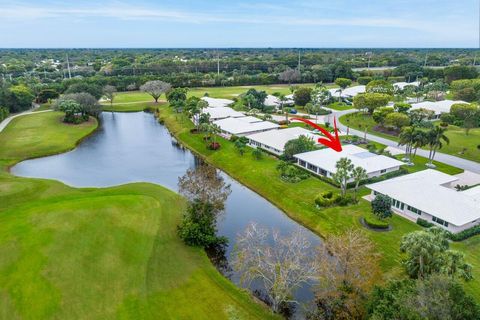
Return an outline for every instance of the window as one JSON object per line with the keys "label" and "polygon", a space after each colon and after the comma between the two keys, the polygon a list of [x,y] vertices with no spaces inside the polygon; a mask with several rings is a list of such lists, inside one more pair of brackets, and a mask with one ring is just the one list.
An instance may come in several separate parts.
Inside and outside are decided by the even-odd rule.
{"label": "window", "polygon": [[327,171],[320,168],[319,169],[319,174],[324,175],[322,176],[327,176]]}
{"label": "window", "polygon": [[382,173],[382,174],[386,172],[388,170],[384,169],[379,172]]}
{"label": "window", "polygon": [[308,164],[307,168],[312,171],[317,172],[317,167],[309,163]]}
{"label": "window", "polygon": [[419,215],[421,215],[422,212],[416,208],[409,206],[407,206],[407,209],[410,211]]}
{"label": "window", "polygon": [[300,167],[301,166],[306,167],[306,162],[302,160],[299,160]]}
{"label": "window", "polygon": [[441,219],[434,216],[432,216],[432,221],[436,222],[438,224],[442,225],[446,227],[448,227],[448,222],[445,221]]}

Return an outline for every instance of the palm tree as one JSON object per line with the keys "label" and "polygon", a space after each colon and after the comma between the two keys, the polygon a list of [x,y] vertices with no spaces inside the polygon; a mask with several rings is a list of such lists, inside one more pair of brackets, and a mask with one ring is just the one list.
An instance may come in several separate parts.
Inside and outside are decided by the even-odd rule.
{"label": "palm tree", "polygon": [[413,158],[415,158],[418,148],[421,148],[428,144],[427,136],[427,132],[421,129],[417,129],[414,131],[413,144],[414,151],[413,154]]}
{"label": "palm tree", "polygon": [[412,164],[411,158],[414,141],[414,135],[415,131],[414,127],[409,126],[405,128],[404,127],[399,136],[399,140],[398,145],[401,146],[405,146],[405,154],[404,161],[408,161],[407,164],[410,165]]}
{"label": "palm tree", "polygon": [[443,143],[442,142],[449,144],[449,138],[445,135],[446,129],[439,126],[436,126],[429,131],[428,131],[426,135],[427,139],[427,143],[429,147],[429,163],[426,165],[429,167],[434,167],[433,162],[435,155],[437,150],[442,148],[443,147]]}
{"label": "palm tree", "polygon": [[368,178],[368,175],[365,169],[359,166],[356,166],[352,171],[351,176],[354,180],[355,184],[354,192],[354,196],[353,198],[356,203],[357,201],[357,193],[360,182]]}
{"label": "palm tree", "polygon": [[286,120],[287,125],[288,123],[288,117],[291,110],[292,109],[288,107],[284,107],[283,110],[284,114],[285,112]]}

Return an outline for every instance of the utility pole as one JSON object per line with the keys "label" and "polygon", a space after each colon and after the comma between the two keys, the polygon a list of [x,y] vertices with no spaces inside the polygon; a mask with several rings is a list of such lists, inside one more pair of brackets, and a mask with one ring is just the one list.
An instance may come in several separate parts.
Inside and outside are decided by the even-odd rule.
{"label": "utility pole", "polygon": [[298,54],[298,68],[297,66],[298,71],[300,71],[301,63],[301,53],[299,49]]}
{"label": "utility pole", "polygon": [[219,53],[217,50],[217,76],[221,75],[220,74],[220,62]]}
{"label": "utility pole", "polygon": [[69,61],[68,54],[66,55],[67,63],[67,67],[68,71],[69,79],[71,79],[71,73]]}
{"label": "utility pole", "polygon": [[428,53],[425,54],[424,66],[425,68],[427,64],[428,54]]}

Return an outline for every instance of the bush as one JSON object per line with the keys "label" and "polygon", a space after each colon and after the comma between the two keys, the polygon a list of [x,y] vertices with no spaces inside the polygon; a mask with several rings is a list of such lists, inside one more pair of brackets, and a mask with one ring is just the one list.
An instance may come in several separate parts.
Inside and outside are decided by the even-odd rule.
{"label": "bush", "polygon": [[326,191],[328,192],[323,192],[316,197],[315,202],[317,206],[322,207],[329,207],[337,203],[337,202],[340,197],[338,194],[335,194],[331,191]]}
{"label": "bush", "polygon": [[372,211],[378,218],[383,219],[390,217],[391,217],[392,213],[391,208],[392,200],[389,196],[381,194],[377,194],[375,198],[371,203],[372,209]]}
{"label": "bush", "polygon": [[452,241],[462,241],[466,239],[480,234],[480,225],[478,225],[460,232],[456,234],[450,233],[449,232],[448,236]]}
{"label": "bush", "polygon": [[208,149],[212,150],[216,150],[220,149],[220,143],[216,142],[212,142],[208,145]]}
{"label": "bush", "polygon": [[0,107],[0,122],[7,118],[9,114],[9,110],[8,109],[4,107]]}
{"label": "bush", "polygon": [[372,215],[368,215],[363,217],[364,223],[369,227],[373,229],[388,229],[389,227],[389,223],[383,220],[381,220],[376,217]]}
{"label": "bush", "polygon": [[280,176],[282,180],[292,183],[296,183],[308,178],[310,175],[309,173],[301,169],[290,163],[282,161],[278,164],[276,169],[280,172]]}
{"label": "bush", "polygon": [[421,226],[427,228],[433,227],[434,225],[426,220],[421,218],[417,218],[417,219],[416,223]]}
{"label": "bush", "polygon": [[358,77],[357,82],[361,85],[366,85],[373,80],[373,78],[369,76],[365,76],[361,77]]}

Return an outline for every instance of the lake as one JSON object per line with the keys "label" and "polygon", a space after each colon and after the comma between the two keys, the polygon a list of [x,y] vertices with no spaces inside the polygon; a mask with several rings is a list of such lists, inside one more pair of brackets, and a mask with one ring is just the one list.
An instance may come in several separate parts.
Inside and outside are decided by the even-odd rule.
{"label": "lake", "polygon": [[[20,162],[10,170],[16,176],[55,179],[74,187],[106,187],[135,182],[150,182],[164,186],[174,191],[178,190],[178,180],[188,169],[193,168],[201,162],[192,152],[178,144],[166,128],[151,114],[143,112],[133,113],[110,113],[104,112],[101,116],[101,125],[95,133],[86,139],[75,149],[67,153]],[[304,229],[310,241],[316,246],[321,242],[319,237],[290,219],[280,210],[257,194],[222,172],[225,181],[231,185],[232,192],[226,202],[225,211],[218,221],[219,235],[228,237],[229,241],[226,251],[227,260],[231,259],[231,252],[237,237],[251,222],[256,222],[260,225],[277,229],[284,235],[298,228]],[[308,284],[295,294],[297,300],[303,302],[311,301],[313,295]],[[239,275],[229,271],[226,275],[238,284]],[[301,311],[297,311],[295,317],[302,317]]]}

